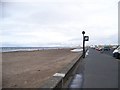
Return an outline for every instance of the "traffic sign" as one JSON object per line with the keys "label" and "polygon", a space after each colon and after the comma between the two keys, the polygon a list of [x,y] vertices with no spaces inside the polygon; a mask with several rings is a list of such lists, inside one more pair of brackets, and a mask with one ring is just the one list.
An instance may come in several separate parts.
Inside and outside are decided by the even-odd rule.
{"label": "traffic sign", "polygon": [[84,36],[84,40],[86,41],[89,41],[89,36]]}

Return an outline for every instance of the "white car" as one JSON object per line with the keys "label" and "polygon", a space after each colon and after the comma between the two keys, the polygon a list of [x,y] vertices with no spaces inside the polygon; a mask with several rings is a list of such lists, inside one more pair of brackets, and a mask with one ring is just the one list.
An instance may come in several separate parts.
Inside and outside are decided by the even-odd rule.
{"label": "white car", "polygon": [[113,51],[113,57],[118,58],[116,59],[120,59],[120,45],[118,48]]}

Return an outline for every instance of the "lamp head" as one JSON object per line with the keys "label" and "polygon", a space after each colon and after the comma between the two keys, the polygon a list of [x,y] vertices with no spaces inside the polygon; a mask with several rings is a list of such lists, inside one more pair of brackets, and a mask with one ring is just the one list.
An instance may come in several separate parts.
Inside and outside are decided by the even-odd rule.
{"label": "lamp head", "polygon": [[82,34],[85,34],[85,31],[82,31]]}

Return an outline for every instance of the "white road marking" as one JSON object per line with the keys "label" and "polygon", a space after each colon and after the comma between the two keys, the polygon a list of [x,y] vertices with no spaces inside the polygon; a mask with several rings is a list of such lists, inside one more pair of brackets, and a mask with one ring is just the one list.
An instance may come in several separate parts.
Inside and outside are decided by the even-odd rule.
{"label": "white road marking", "polygon": [[89,52],[89,50],[86,51]]}
{"label": "white road marking", "polygon": [[89,53],[88,55],[89,51],[88,49],[85,55],[85,57],[89,55]]}

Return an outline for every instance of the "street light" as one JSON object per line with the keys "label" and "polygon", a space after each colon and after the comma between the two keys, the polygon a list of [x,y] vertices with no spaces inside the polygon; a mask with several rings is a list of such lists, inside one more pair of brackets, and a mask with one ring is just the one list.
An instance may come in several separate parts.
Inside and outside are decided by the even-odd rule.
{"label": "street light", "polygon": [[85,44],[84,37],[85,31],[82,31],[83,37],[83,58],[85,58]]}
{"label": "street light", "polygon": [[83,37],[83,58],[85,58],[85,41],[89,41],[89,36],[84,36],[85,32],[86,31],[82,31]]}
{"label": "street light", "polygon": [[83,36],[85,33],[85,31],[82,31]]}

